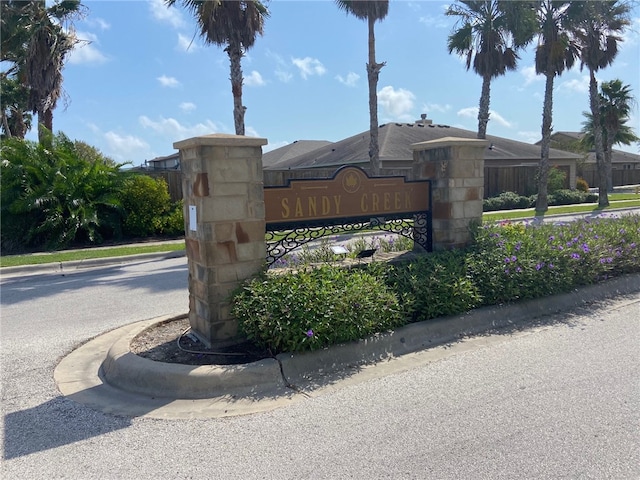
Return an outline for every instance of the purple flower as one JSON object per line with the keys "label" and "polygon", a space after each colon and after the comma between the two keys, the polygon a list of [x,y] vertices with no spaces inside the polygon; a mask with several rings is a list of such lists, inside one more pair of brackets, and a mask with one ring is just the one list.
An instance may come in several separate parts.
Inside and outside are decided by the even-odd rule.
{"label": "purple flower", "polygon": [[540,262],[542,263],[538,263],[535,267],[537,271],[538,271],[543,268],[545,264],[543,263],[545,262]]}
{"label": "purple flower", "polygon": [[554,266],[551,262],[548,266],[549,269],[553,269],[554,267]]}
{"label": "purple flower", "polygon": [[518,241],[515,246],[515,250],[518,251],[520,250],[522,243],[523,242]]}
{"label": "purple flower", "polygon": [[520,268],[519,265],[516,269],[517,274],[518,273],[522,272],[521,266]]}
{"label": "purple flower", "polygon": [[629,245],[630,248],[634,248],[636,247],[636,243],[634,242],[633,242],[630,244]]}
{"label": "purple flower", "polygon": [[509,263],[510,262],[510,258],[508,257],[507,256],[504,260],[505,263]]}
{"label": "purple flower", "polygon": [[511,259],[512,262],[516,262],[517,260],[517,258],[514,254],[511,258]]}
{"label": "purple flower", "polygon": [[585,243],[583,243],[582,246],[581,246],[584,253],[588,253],[590,251],[588,245]]}
{"label": "purple flower", "polygon": [[314,335],[314,333],[312,329],[310,329],[306,332],[306,336],[309,337],[313,337]]}
{"label": "purple flower", "polygon": [[550,242],[554,241],[555,240],[555,236],[551,235],[548,240]]}
{"label": "purple flower", "polygon": [[575,259],[579,259],[581,258],[579,254],[575,253],[572,253],[571,256],[571,258]]}

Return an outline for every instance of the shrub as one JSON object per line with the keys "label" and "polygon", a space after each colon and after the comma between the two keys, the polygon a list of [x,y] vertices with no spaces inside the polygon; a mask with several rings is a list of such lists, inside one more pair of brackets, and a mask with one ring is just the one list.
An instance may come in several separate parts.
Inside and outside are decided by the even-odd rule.
{"label": "shrub", "polygon": [[41,248],[53,249],[66,247],[76,242],[100,243],[104,236],[110,237],[118,234],[121,210],[117,193],[123,176],[119,171],[120,166],[84,160],[74,144],[63,133],[53,136],[50,132],[46,147],[35,142],[14,138],[4,139],[0,153],[2,161],[1,171],[2,247],[4,251],[18,251],[22,249]]}
{"label": "shrub", "polygon": [[529,197],[525,196],[521,196],[513,192],[504,192],[497,196],[487,199],[483,201],[483,210],[487,211],[508,210],[512,209],[529,208],[531,207],[531,201]]}
{"label": "shrub", "polygon": [[569,205],[583,203],[585,199],[585,195],[583,192],[576,190],[568,190],[564,189],[562,190],[558,190],[554,193],[549,196],[548,203],[555,206],[560,205]]}
{"label": "shrub", "polygon": [[397,299],[380,277],[364,269],[348,269],[326,265],[319,267],[282,275],[263,276],[249,281],[235,294],[232,313],[238,320],[241,332],[256,343],[271,350],[273,354],[306,350],[314,350],[334,344],[355,340],[402,325],[403,320]]}
{"label": "shrub", "polygon": [[500,222],[478,227],[474,232],[475,245],[468,249],[433,253],[422,256],[413,261],[395,265],[376,263],[350,269],[327,265],[293,273],[265,274],[248,282],[234,294],[232,312],[246,336],[275,353],[321,348],[336,343],[354,340],[401,325],[409,321],[421,321],[440,316],[461,313],[481,305],[492,305],[566,292],[580,285],[594,283],[623,273],[640,272],[640,215],[628,215],[620,218],[609,217],[578,221],[565,224]]}
{"label": "shrub", "polygon": [[589,191],[589,186],[587,182],[584,178],[578,177],[576,181],[576,189],[579,191],[586,193]]}
{"label": "shrub", "polygon": [[165,180],[161,178],[155,179],[149,176],[136,174],[128,178],[123,187],[121,195],[121,202],[126,215],[124,220],[123,231],[126,236],[143,237],[162,233],[166,224],[166,216],[171,212],[171,203],[167,185]]}
{"label": "shrub", "polygon": [[549,169],[548,179],[547,186],[549,194],[552,194],[566,187],[565,186],[566,173],[558,168],[557,166],[553,166],[553,167]]}
{"label": "shrub", "polygon": [[397,265],[390,266],[386,274],[386,280],[401,301],[405,316],[412,322],[422,321],[442,316],[451,315],[465,312],[479,305],[480,299],[477,291],[467,274],[465,262],[465,252],[461,250],[439,252],[419,257],[415,260]]}

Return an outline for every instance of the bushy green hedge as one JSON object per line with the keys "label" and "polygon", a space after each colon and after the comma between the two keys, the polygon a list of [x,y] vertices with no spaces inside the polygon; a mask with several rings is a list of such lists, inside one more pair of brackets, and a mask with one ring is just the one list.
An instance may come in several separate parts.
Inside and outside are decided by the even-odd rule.
{"label": "bushy green hedge", "polygon": [[274,354],[286,351],[312,350],[361,338],[402,325],[404,321],[396,295],[387,287],[381,277],[365,270],[349,270],[336,266],[327,265],[316,268],[301,270],[295,273],[260,277],[249,282],[236,294],[232,314],[239,320],[241,331],[254,342],[271,350]]}
{"label": "bushy green hedge", "polygon": [[580,285],[595,283],[620,274],[640,271],[640,215],[574,221],[563,225],[507,222],[487,224],[477,229],[473,246],[465,250],[435,252],[406,263],[391,265],[378,262],[350,269],[327,265],[316,269],[307,268],[291,274],[266,274],[245,284],[233,297],[233,313],[238,320],[242,331],[251,339],[275,353],[308,350],[356,339],[412,322],[462,313],[482,305],[491,305],[551,295],[568,291]]}
{"label": "bushy green hedge", "polygon": [[1,223],[0,238],[3,253],[17,253],[24,251],[59,249],[72,246],[98,244],[108,240],[119,240],[124,237],[137,237],[153,235],[181,235],[184,231],[182,202],[171,204],[166,182],[141,175],[134,175],[120,168],[125,164],[117,164],[103,155],[96,149],[80,141],[72,141],[63,134],[49,135],[43,144],[16,138],[4,139],[0,150],[0,172],[1,188],[0,211]]}
{"label": "bushy green hedge", "polygon": [[[522,196],[512,192],[504,192],[497,196],[483,200],[483,211],[487,212],[492,211],[533,208],[535,207],[537,195],[527,196]],[[598,195],[594,193],[583,192],[578,190],[573,190],[561,189],[556,191],[548,196],[548,206],[568,205],[584,203],[593,203],[598,201]]]}

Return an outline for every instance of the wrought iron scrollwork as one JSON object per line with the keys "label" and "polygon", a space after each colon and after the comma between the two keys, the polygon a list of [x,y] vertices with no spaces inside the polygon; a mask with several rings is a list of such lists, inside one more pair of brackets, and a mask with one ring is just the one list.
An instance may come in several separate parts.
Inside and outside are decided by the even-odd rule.
{"label": "wrought iron scrollwork", "polygon": [[382,218],[359,222],[335,224],[268,231],[266,235],[267,251],[267,265],[271,266],[280,258],[308,243],[326,236],[335,235],[343,235],[370,229],[374,226],[381,231],[397,234],[411,239],[427,251],[431,251],[431,221],[428,213],[414,214],[412,219],[398,218],[386,219]]}

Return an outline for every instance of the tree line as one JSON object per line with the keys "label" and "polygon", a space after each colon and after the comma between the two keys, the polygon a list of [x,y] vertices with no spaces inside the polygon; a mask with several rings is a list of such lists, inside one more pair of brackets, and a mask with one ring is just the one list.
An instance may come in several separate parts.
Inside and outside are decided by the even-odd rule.
{"label": "tree line", "polygon": [[[483,78],[479,103],[477,138],[485,138],[488,124],[492,80],[516,69],[520,51],[535,42],[535,73],[545,76],[545,91],[542,112],[541,141],[537,210],[543,213],[548,207],[547,188],[553,113],[553,88],[555,78],[579,63],[581,69],[588,69],[590,78],[589,91],[590,109],[584,129],[595,150],[599,176],[600,206],[608,205],[607,193],[611,177],[611,146],[639,140],[626,124],[633,99],[629,87],[618,80],[603,84],[599,94],[595,73],[612,64],[616,58],[623,33],[630,23],[630,3],[620,0],[588,1],[537,0],[533,1],[483,0],[458,0],[447,8],[445,15],[456,18],[457,22],[447,40],[448,53],[464,56],[467,66]],[[2,130],[5,136],[23,137],[31,127],[32,114],[36,114],[40,132],[52,131],[53,112],[59,100],[64,97],[62,72],[67,55],[80,42],[74,34],[73,22],[87,13],[80,0],[62,0],[47,6],[44,0],[2,0],[2,61],[11,66],[2,75]],[[266,4],[258,0],[164,0],[168,8],[179,5],[192,14],[205,43],[223,47],[229,58],[235,134],[245,134],[244,118],[242,58],[264,32],[264,25],[270,14]],[[386,62],[377,62],[375,56],[375,23],[385,19],[389,11],[389,0],[335,0],[337,8],[368,23],[368,61],[366,65],[369,92],[370,140],[369,156],[372,174],[378,175],[380,171],[377,110],[377,85],[380,72]],[[40,141],[49,137],[40,133]]]}

